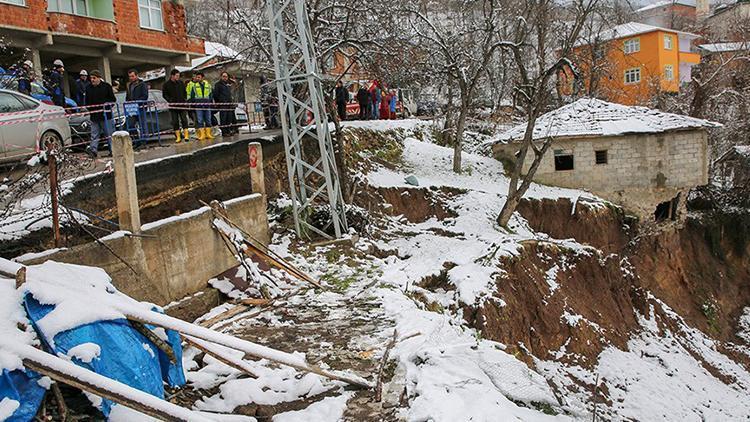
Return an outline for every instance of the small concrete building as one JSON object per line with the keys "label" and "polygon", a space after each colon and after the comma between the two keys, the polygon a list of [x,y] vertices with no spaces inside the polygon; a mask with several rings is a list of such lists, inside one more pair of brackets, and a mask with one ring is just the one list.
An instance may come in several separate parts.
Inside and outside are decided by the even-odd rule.
{"label": "small concrete building", "polygon": [[[645,218],[653,219],[676,218],[680,197],[684,197],[689,189],[708,183],[708,149],[706,128],[721,126],[717,123],[642,107],[626,106],[594,99],[585,98],[539,117],[534,128],[534,141],[540,143],[552,138],[552,144],[545,155],[534,177],[535,182],[570,188],[584,189],[619,204]],[[526,123],[507,130],[493,146],[494,155],[505,162],[513,162],[525,133]],[[522,170],[525,174],[534,158],[531,150]]]}

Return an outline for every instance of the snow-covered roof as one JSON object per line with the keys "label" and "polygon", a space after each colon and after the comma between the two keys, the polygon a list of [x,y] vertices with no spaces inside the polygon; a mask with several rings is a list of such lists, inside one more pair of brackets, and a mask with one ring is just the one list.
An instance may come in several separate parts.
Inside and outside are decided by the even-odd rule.
{"label": "snow-covered roof", "polygon": [[646,24],[638,22],[630,22],[624,24],[618,25],[608,30],[602,32],[599,37],[599,41],[605,41],[623,38],[657,31],[661,31],[675,33],[684,38],[699,38],[699,35],[675,30]]}
{"label": "snow-covered roof", "polygon": [[750,50],[750,42],[723,42],[725,43],[702,44],[698,46],[702,50],[712,53],[729,52],[742,51],[746,50]]}
{"label": "snow-covered roof", "polygon": [[665,6],[668,6],[673,4],[685,6],[690,7],[696,7],[696,0],[661,0],[648,5],[642,7],[634,11],[638,13]]}
{"label": "snow-covered roof", "polygon": [[[561,138],[586,137],[604,137],[638,133],[658,133],[682,129],[720,127],[721,124],[709,121],[676,114],[668,113],[644,107],[623,105],[590,98],[584,98],[539,117],[534,128],[534,139],[541,139],[550,137]],[[526,127],[525,123],[516,126],[501,135],[496,142],[509,141],[516,141],[523,138]]]}
{"label": "snow-covered roof", "polygon": [[205,51],[206,55],[211,56],[217,56],[225,58],[241,58],[241,54],[235,50],[223,44],[209,41],[205,41]]}

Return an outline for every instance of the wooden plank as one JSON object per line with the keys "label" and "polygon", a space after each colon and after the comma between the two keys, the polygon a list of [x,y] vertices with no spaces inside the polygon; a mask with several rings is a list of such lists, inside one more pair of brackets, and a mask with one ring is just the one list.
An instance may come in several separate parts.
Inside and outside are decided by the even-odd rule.
{"label": "wooden plank", "polygon": [[159,337],[152,331],[147,327],[141,323],[137,321],[128,321],[134,329],[140,333],[150,341],[164,353],[172,364],[176,364],[177,360],[174,352],[171,346]]}
{"label": "wooden plank", "polygon": [[248,306],[241,304],[229,309],[214,317],[204,321],[200,322],[199,325],[203,327],[209,328],[218,323],[237,315],[250,310]]}
{"label": "wooden plank", "polygon": [[185,341],[192,346],[215,358],[225,364],[247,374],[248,375],[253,378],[258,378],[251,367],[245,363],[242,359],[238,359],[224,353],[222,350],[211,343],[207,342],[189,336],[185,336]]}
{"label": "wooden plank", "polygon": [[84,368],[76,365],[68,361],[47,353],[25,344],[11,343],[0,343],[0,348],[7,350],[21,358],[25,367],[55,380],[81,390],[104,398],[157,419],[167,421],[182,421],[186,422],[201,421],[209,421],[209,419],[195,412],[181,407]]}

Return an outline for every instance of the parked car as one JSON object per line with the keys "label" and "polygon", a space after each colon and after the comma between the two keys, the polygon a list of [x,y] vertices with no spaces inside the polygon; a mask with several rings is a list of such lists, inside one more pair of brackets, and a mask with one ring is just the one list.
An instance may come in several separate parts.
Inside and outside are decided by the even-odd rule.
{"label": "parked car", "polygon": [[[53,105],[51,94],[42,84],[32,81],[31,84],[31,91],[30,95],[34,98],[46,104]],[[14,75],[4,74],[0,76],[0,89],[6,89],[14,91],[18,91],[18,81]],[[78,105],[74,100],[68,97],[65,97],[66,107],[71,108],[76,108]]]}
{"label": "parked car", "polygon": [[44,103],[32,97],[24,95],[12,90],[0,89],[0,133],[0,162],[20,161],[27,158],[35,153],[39,149],[46,148],[49,144],[59,149],[67,143],[71,136],[69,123],[64,108]]}

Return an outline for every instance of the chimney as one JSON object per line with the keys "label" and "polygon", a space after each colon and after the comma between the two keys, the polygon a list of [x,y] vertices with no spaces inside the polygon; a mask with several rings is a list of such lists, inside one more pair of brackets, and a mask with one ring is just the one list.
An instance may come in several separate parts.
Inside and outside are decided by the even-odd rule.
{"label": "chimney", "polygon": [[710,13],[710,0],[696,0],[696,19],[698,23],[703,23]]}

